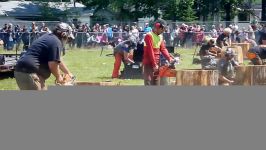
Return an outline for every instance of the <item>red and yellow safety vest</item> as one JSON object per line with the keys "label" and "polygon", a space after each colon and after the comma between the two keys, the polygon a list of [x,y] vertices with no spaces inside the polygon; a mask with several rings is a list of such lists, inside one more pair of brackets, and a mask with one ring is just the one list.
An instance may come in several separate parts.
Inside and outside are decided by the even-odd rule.
{"label": "red and yellow safety vest", "polygon": [[165,58],[166,58],[169,62],[171,58],[169,54],[167,48],[166,50],[165,44],[161,35],[157,35],[157,34],[153,32],[148,32],[150,33],[147,33],[144,39],[144,47],[143,64],[146,65],[150,65],[153,67],[157,65],[159,65],[160,61],[160,52],[162,53]]}

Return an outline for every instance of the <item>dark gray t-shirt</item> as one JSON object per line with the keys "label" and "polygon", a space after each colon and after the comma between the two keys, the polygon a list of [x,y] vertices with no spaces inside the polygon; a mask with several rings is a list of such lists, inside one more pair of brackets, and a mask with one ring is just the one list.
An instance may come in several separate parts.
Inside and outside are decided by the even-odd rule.
{"label": "dark gray t-shirt", "polygon": [[238,62],[234,60],[232,60],[220,59],[218,62],[218,66],[217,64],[218,68],[219,74],[226,77],[227,78],[231,79],[235,77],[235,71],[234,67],[238,65]]}
{"label": "dark gray t-shirt", "polygon": [[124,41],[118,44],[114,49],[114,53],[125,52],[123,51],[128,52],[130,51],[128,50],[135,49],[136,48],[136,44],[134,43],[130,40],[125,40],[127,41]]}
{"label": "dark gray t-shirt", "polygon": [[19,72],[34,73],[40,74],[43,78],[47,79],[50,75],[51,73],[48,64],[49,61],[56,61],[60,62],[60,57],[62,49],[63,51],[63,46],[61,42],[58,38],[58,37],[53,34],[45,34],[33,42],[31,46],[30,46],[25,54],[18,60],[15,70]]}
{"label": "dark gray t-shirt", "polygon": [[266,47],[255,46],[257,47],[253,47],[248,51],[251,52],[255,53],[262,59],[266,59]]}

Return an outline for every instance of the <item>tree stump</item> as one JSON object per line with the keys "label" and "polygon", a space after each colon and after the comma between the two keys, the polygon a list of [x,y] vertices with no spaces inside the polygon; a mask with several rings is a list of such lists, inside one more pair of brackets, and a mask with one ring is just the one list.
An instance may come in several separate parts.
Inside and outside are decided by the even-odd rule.
{"label": "tree stump", "polygon": [[236,76],[235,83],[233,84],[238,85],[250,86],[257,85],[266,85],[266,65],[248,65],[246,66],[242,66],[236,67]]}
{"label": "tree stump", "polygon": [[243,55],[244,60],[245,59],[247,59],[247,56],[246,55],[249,49],[250,49],[250,45],[252,44],[248,43],[232,43],[232,46],[241,46]]}
{"label": "tree stump", "polygon": [[231,48],[234,52],[236,54],[235,58],[236,62],[237,60],[239,64],[243,64],[243,55],[242,48],[239,46],[226,46],[222,48],[222,50],[221,54],[223,58],[225,54],[225,51],[229,48]]}
{"label": "tree stump", "polygon": [[219,75],[218,74],[218,70],[207,70],[195,69],[191,69],[189,70],[177,70],[176,83],[176,85],[181,86],[217,86],[218,84],[218,79]]}
{"label": "tree stump", "polygon": [[107,82],[87,82],[81,81],[83,82],[80,81],[78,82],[76,82],[75,85],[78,86],[119,86],[120,84],[119,83]]}

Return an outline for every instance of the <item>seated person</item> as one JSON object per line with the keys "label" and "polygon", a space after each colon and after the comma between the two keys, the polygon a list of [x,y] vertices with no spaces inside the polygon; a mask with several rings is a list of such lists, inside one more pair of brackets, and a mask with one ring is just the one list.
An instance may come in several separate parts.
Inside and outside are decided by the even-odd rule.
{"label": "seated person", "polygon": [[218,67],[219,75],[219,85],[223,85],[228,86],[234,83],[235,77],[235,67],[240,65],[238,63],[238,62],[234,60],[235,55],[234,51],[230,48],[228,48],[225,53],[224,57],[219,60],[217,67]]}
{"label": "seated person", "polygon": [[234,42],[237,43],[241,43],[242,39],[241,41],[241,36],[239,31],[237,31],[239,30],[235,31],[235,35]]}
{"label": "seated person", "polygon": [[200,49],[199,53],[201,60],[202,69],[215,69],[216,67],[216,62],[215,57],[217,57],[221,52],[221,48],[220,48],[216,46],[215,45],[215,41],[212,39],[210,39],[206,44],[202,45],[201,49]]}
{"label": "seated person", "polygon": [[255,65],[263,65],[263,63],[262,59],[266,59],[266,45],[259,45],[261,46],[257,46],[250,48],[247,54],[248,59],[252,61],[251,62]]}
{"label": "seated person", "polygon": [[133,50],[136,49],[136,44],[134,40],[133,39],[129,39],[129,40],[124,41],[119,44],[118,45],[114,47],[114,53],[115,59],[113,71],[112,76],[112,78],[118,78],[119,76],[119,71],[121,64],[122,61],[127,64],[131,64],[134,63],[133,58]]}

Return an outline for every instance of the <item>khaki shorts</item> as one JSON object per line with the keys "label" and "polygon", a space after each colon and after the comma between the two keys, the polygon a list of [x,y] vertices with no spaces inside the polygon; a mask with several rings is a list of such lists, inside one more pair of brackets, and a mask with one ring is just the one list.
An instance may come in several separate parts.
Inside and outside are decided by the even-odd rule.
{"label": "khaki shorts", "polygon": [[30,73],[16,72],[15,70],[14,75],[16,79],[17,84],[20,90],[47,90],[46,86],[45,85],[45,80],[40,76],[39,76],[35,73]]}

